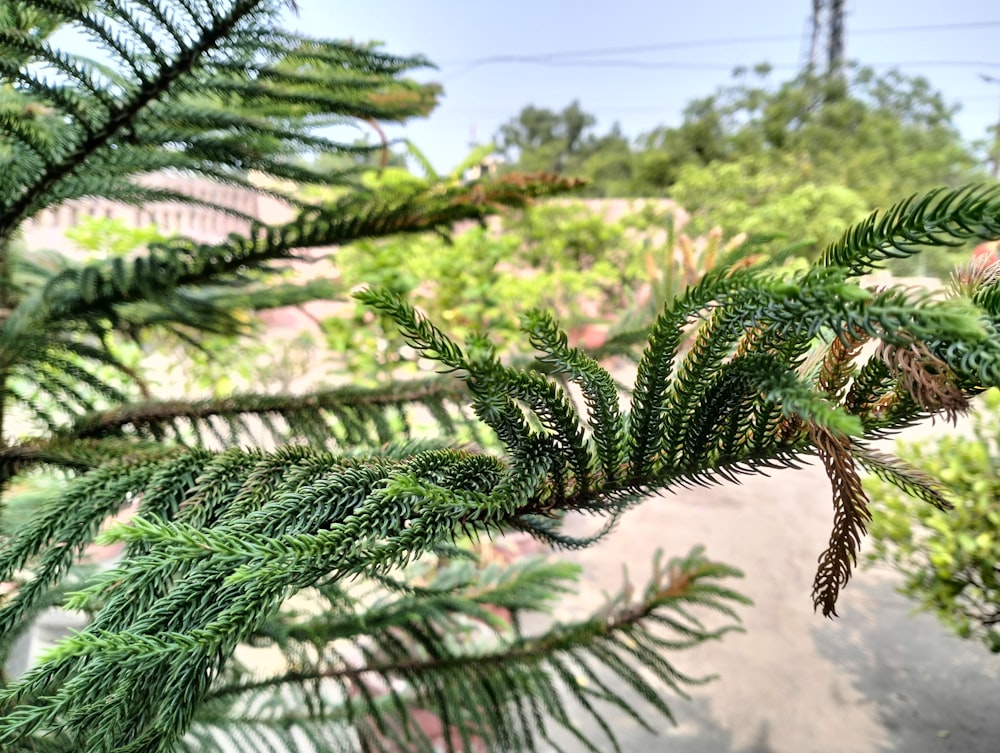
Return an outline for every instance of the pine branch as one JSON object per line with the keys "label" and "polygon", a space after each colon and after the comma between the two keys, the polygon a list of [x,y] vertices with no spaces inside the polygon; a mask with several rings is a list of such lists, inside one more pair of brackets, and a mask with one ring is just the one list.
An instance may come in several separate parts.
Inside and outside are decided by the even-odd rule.
{"label": "pine branch", "polygon": [[962,245],[970,240],[1000,236],[1000,187],[974,185],[958,189],[941,188],[921,196],[914,196],[893,206],[885,212],[875,212],[866,220],[851,227],[839,240],[824,251],[822,265],[845,268],[853,275],[860,276],[869,273],[887,259],[908,257],[926,246],[952,247]]}
{"label": "pine branch", "polygon": [[897,390],[927,412],[943,414],[946,419],[954,424],[960,414],[967,412],[969,405],[968,397],[956,383],[956,376],[946,362],[932,353],[924,343],[917,341],[906,347],[883,343],[877,355],[889,366],[889,372],[897,379]]}
{"label": "pine branch", "polygon": [[155,458],[173,454],[175,450],[155,442],[137,441],[133,438],[110,437],[99,439],[30,439],[18,444],[0,448],[0,482],[4,482],[37,466],[44,466],[66,471],[81,472],[92,470],[112,460],[147,458]]}
{"label": "pine branch", "polygon": [[[867,518],[847,431],[861,431],[865,426],[831,395],[832,379],[821,372],[815,385],[797,373],[799,348],[782,344],[824,330],[873,332],[896,344],[931,331],[976,356],[955,360],[957,385],[977,374],[995,374],[1000,354],[966,308],[912,303],[894,294],[844,294],[840,277],[808,274],[791,283],[747,277],[739,293],[724,279],[702,293],[715,310],[712,321],[727,322],[740,310],[757,329],[748,342],[728,324],[721,330],[709,326],[677,371],[678,384],[711,352],[711,380],[699,393],[705,414],[682,413],[682,465],[664,461],[654,472],[626,477],[590,476],[588,469],[602,463],[594,444],[581,442],[583,419],[570,411],[561,387],[499,364],[487,342],[474,338],[467,354],[404,302],[388,294],[368,291],[358,297],[392,315],[414,347],[458,373],[483,420],[493,426],[508,450],[505,460],[452,450],[423,450],[406,457],[337,458],[308,448],[270,453],[231,451],[158,461],[124,484],[144,488],[149,511],[104,538],[128,544],[125,562],[80,593],[76,604],[103,603],[93,625],[10,691],[9,700],[30,704],[8,714],[9,741],[20,737],[74,706],[76,694],[86,685],[112,726],[141,730],[140,735],[178,734],[193,721],[191,707],[171,711],[167,723],[154,702],[182,686],[199,698],[230,652],[265,623],[287,592],[367,574],[377,578],[468,532],[493,533],[510,527],[539,531],[538,519],[575,509],[597,509],[612,513],[648,491],[733,477],[738,473],[794,465],[797,457],[818,452],[834,484],[835,527],[817,578],[815,598],[826,614],[834,614],[836,595],[846,582]],[[94,490],[118,477],[114,466],[83,477],[71,499],[90,499],[90,532],[121,496],[102,499]],[[56,580],[69,559],[60,552],[34,586],[0,612],[0,620],[16,621]],[[736,420],[756,425],[771,409],[746,410],[748,403],[778,408],[785,426],[748,442],[727,423],[725,406],[736,398]],[[47,531],[23,536],[15,559],[0,562],[15,570],[52,541]],[[529,328],[547,348],[546,358],[573,356],[561,351],[563,335],[537,318]],[[610,392],[594,387],[590,396],[596,412],[613,416]],[[677,419],[668,394],[653,398],[655,411]],[[901,393],[919,382],[894,377],[893,388]],[[137,675],[125,670],[142,656],[145,670]],[[729,348],[719,350],[711,339],[716,331]],[[149,677],[169,678],[158,691]],[[619,436],[618,453],[625,453],[627,439]],[[607,379],[594,370],[592,384]],[[915,411],[927,411],[911,396]],[[36,696],[44,687],[48,701]]]}
{"label": "pine branch", "polygon": [[147,253],[127,263],[119,258],[67,270],[54,277],[34,298],[26,301],[13,312],[6,328],[15,331],[38,326],[39,317],[48,320],[96,319],[112,316],[117,306],[139,300],[147,301],[166,297],[179,288],[230,279],[247,268],[259,268],[274,260],[293,259],[298,249],[324,248],[388,234],[432,230],[463,220],[478,220],[504,206],[522,206],[531,198],[561,191],[575,185],[575,181],[545,176],[512,175],[496,181],[468,186],[436,186],[430,189],[352,193],[330,207],[305,209],[294,222],[279,226],[256,225],[250,237],[234,237],[222,244],[199,245],[183,238],[156,245]]}
{"label": "pine branch", "polygon": [[[110,410],[82,416],[73,426],[61,432],[58,439],[126,436],[161,440],[165,438],[184,444],[203,444],[200,431],[213,419],[219,429],[236,436],[235,446],[267,438],[278,443],[301,439],[318,446],[334,439],[344,450],[357,446],[373,447],[409,436],[407,424],[397,426],[394,417],[417,405],[448,422],[438,424],[439,434],[454,434],[456,417],[467,391],[453,380],[429,379],[373,389],[347,387],[294,396],[238,395],[222,399],[156,402],[118,406]],[[249,428],[247,422],[256,418],[261,422],[256,431]]]}
{"label": "pine branch", "polygon": [[813,589],[814,607],[822,607],[824,617],[836,616],[836,603],[839,592],[848,582],[852,566],[856,564],[857,553],[871,515],[867,505],[868,501],[856,469],[849,439],[821,427],[809,426],[809,433],[832,485],[835,513],[833,527],[828,548],[820,557],[820,563]]}
{"label": "pine branch", "polygon": [[569,349],[566,336],[560,331],[553,317],[545,311],[530,312],[525,321],[525,330],[530,336],[532,345],[545,354],[540,360],[544,364],[551,364],[554,368],[553,376],[564,374],[581,386],[589,413],[588,424],[594,438],[594,446],[605,478],[613,481],[620,472],[625,459],[621,450],[625,433],[625,427],[618,404],[618,391],[612,378],[591,358],[578,349]]}
{"label": "pine branch", "polygon": [[[618,750],[612,725],[605,721],[598,705],[612,704],[652,731],[647,715],[608,678],[634,689],[650,710],[674,718],[655,681],[686,697],[685,687],[709,680],[684,675],[660,654],[718,639],[736,627],[731,624],[710,630],[691,614],[691,608],[718,610],[729,620],[737,620],[731,606],[747,602],[718,581],[741,574],[708,561],[699,550],[663,565],[657,555],[651,582],[636,596],[630,583],[595,614],[578,622],[556,625],[536,636],[507,638],[487,649],[474,639],[475,626],[500,620],[481,605],[532,610],[541,608],[576,575],[573,569],[529,559],[499,571],[444,570],[418,597],[398,596],[373,608],[363,608],[360,599],[336,588],[317,617],[283,623],[278,639],[291,669],[267,678],[236,672],[212,688],[186,742],[207,738],[210,729],[227,740],[245,733],[281,737],[280,729],[292,728],[329,746],[345,745],[355,731],[374,749],[423,749],[431,744],[421,720],[439,719],[445,736],[453,733],[458,748],[471,751],[473,739],[486,743],[491,749],[536,750],[540,741],[551,741],[552,728],[561,728],[597,751],[574,721],[573,705],[580,704],[600,721],[610,744]],[[331,644],[333,637],[361,639],[361,645],[349,652],[328,651],[316,658],[305,646]],[[546,716],[529,710],[544,688]],[[637,670],[641,664],[653,672],[655,680]]]}
{"label": "pine branch", "polygon": [[[276,178],[329,185],[344,184],[345,175],[305,167],[293,159],[310,150],[346,153],[364,151],[311,132],[354,116],[370,121],[399,120],[427,113],[440,87],[401,79],[411,69],[428,65],[424,58],[391,56],[360,45],[308,38],[267,28],[282,4],[265,0],[228,0],[223,8],[183,4],[171,14],[158,2],[123,3],[113,0],[84,4],[47,0],[43,10],[88,37],[112,58],[109,66],[61,52],[44,38],[16,29],[0,29],[0,75],[14,84],[7,92],[11,107],[0,107],[0,129],[11,137],[12,148],[0,179],[0,237],[6,237],[26,219],[46,207],[79,197],[94,196],[140,204],[144,192],[133,182],[138,176],[171,169],[294,200],[280,191],[264,188],[246,179],[251,172]],[[46,116],[26,119],[29,104]],[[175,199],[189,202],[194,198],[179,194]],[[227,208],[200,201],[222,212]]]}
{"label": "pine branch", "polygon": [[[105,104],[106,111],[92,122],[80,121],[81,134],[66,145],[65,152],[49,162],[44,173],[31,183],[24,186],[12,197],[6,194],[0,196],[0,237],[5,237],[34,211],[51,203],[45,198],[63,179],[77,171],[96,152],[118,136],[134,122],[139,114],[167,92],[177,82],[197,67],[205,56],[215,49],[246,18],[259,11],[266,4],[260,0],[233,0],[229,6],[212,13],[209,19],[196,19],[199,35],[190,39],[178,39],[178,47],[172,59],[167,59],[158,65],[154,76],[140,78],[137,87],[114,102]],[[67,4],[60,9],[76,20],[91,19],[90,13]],[[40,82],[26,81],[47,94],[58,90],[50,86],[39,86]],[[0,73],[25,78],[18,69],[10,70],[3,66]],[[51,61],[53,55],[46,55],[45,59]]]}
{"label": "pine branch", "polygon": [[857,369],[855,361],[864,345],[869,339],[867,335],[860,333],[842,333],[837,337],[833,339],[823,358],[817,382],[818,387],[831,398],[838,400],[843,398],[845,390],[850,380],[854,375]]}
{"label": "pine branch", "polygon": [[[97,334],[102,339],[114,329],[133,337],[144,327],[163,327],[183,337],[185,328],[195,331],[230,333],[245,326],[232,317],[236,307],[287,305],[330,290],[310,283],[259,290],[245,278],[247,269],[265,269],[276,259],[291,259],[300,248],[325,247],[392,232],[415,232],[442,227],[462,219],[480,219],[501,206],[521,206],[532,197],[560,190],[574,184],[560,179],[516,175],[500,181],[470,186],[457,185],[405,190],[394,193],[354,193],[326,210],[312,209],[287,226],[260,228],[253,238],[233,238],[227,243],[204,247],[185,240],[174,240],[127,261],[119,257],[79,267],[64,267],[17,304],[0,328],[0,367],[64,402],[71,418],[93,410],[95,405],[80,393],[69,393],[65,376],[80,379],[98,394],[120,403],[125,396],[93,375],[91,365],[110,365],[141,390],[143,382],[107,348],[88,344],[83,338]],[[37,419],[54,431],[65,432],[66,419],[13,388],[13,392]],[[314,438],[327,429],[321,421],[313,421],[301,410],[293,433]],[[58,362],[62,366],[47,378],[38,365],[45,361],[49,370]],[[379,441],[386,441],[385,425],[380,423]],[[76,366],[63,353],[84,359]],[[245,434],[241,427],[229,425],[227,431]],[[83,330],[83,336],[65,334],[71,329]],[[236,292],[217,292],[228,283]],[[379,413],[369,417],[381,422]]]}

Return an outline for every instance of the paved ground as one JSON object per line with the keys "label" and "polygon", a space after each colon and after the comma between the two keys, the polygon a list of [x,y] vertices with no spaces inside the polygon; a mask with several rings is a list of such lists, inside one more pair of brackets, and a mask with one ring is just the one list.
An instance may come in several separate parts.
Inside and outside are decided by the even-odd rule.
{"label": "paved ground", "polygon": [[680,753],[944,753],[995,753],[1000,750],[1000,659],[978,644],[953,638],[928,615],[910,616],[911,605],[893,591],[895,576],[886,570],[860,571],[841,597],[838,620],[829,621],[813,613],[809,595],[817,557],[826,545],[832,511],[823,470],[812,467],[797,471],[781,471],[770,477],[749,477],[744,484],[694,490],[650,500],[626,516],[618,530],[601,545],[569,556],[586,568],[581,597],[565,609],[576,614],[603,602],[601,589],[614,590],[621,582],[621,563],[627,562],[637,583],[658,546],[671,555],[686,552],[693,544],[704,543],[710,557],[742,568],[747,576],[740,589],[756,603],[743,611],[746,632],[677,656],[679,669],[697,674],[719,673],[721,679],[695,692],[692,701],[673,702],[679,725],[651,736],[622,714],[619,728],[625,751],[676,751]]}

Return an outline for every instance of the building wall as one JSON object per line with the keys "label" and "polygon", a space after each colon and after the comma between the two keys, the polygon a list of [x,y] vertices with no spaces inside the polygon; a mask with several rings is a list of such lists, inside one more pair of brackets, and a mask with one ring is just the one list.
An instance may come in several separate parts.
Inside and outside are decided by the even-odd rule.
{"label": "building wall", "polygon": [[[75,226],[85,217],[104,217],[118,219],[133,227],[156,226],[162,234],[186,236],[202,243],[211,243],[223,240],[231,233],[246,233],[249,224],[238,217],[194,204],[158,202],[139,207],[129,206],[102,199],[83,199],[60,205],[44,211],[24,225],[24,238],[29,249],[55,249],[63,251],[68,249],[65,231]],[[178,174],[161,173],[146,177],[143,182],[149,185],[183,192],[198,199],[221,205],[265,222],[277,222],[290,219],[292,212],[287,206],[251,190]]]}

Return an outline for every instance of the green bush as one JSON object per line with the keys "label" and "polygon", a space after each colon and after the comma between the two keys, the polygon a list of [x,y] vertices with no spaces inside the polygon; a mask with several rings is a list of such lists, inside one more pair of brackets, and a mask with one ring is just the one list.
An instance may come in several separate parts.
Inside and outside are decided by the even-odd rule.
{"label": "green bush", "polygon": [[809,242],[800,250],[803,255],[814,257],[830,242],[836,239],[853,223],[864,217],[870,210],[862,196],[844,185],[816,182],[807,160],[790,157],[780,158],[764,155],[752,155],[733,162],[716,161],[704,166],[688,165],[682,168],[671,190],[672,197],[692,213],[691,230],[695,233],[706,232],[716,224],[729,234],[742,232],[775,234],[776,246],[786,245],[791,239]]}
{"label": "green bush", "polygon": [[949,435],[922,442],[900,444],[900,455],[945,483],[953,509],[942,509],[910,497],[896,487],[874,477],[864,483],[874,503],[871,533],[875,545],[868,561],[888,563],[905,577],[901,592],[917,602],[921,609],[934,612],[941,621],[961,637],[982,640],[993,652],[1000,652],[1000,443],[1000,390],[987,391],[972,418],[972,437]]}
{"label": "green bush", "polygon": [[[609,219],[607,204],[558,201],[540,203],[500,218],[489,226],[468,227],[449,238],[431,234],[399,236],[356,243],[338,250],[336,261],[340,277],[353,286],[368,285],[407,297],[432,319],[444,323],[460,340],[487,330],[499,352],[508,357],[524,342],[519,321],[523,312],[537,307],[555,311],[573,339],[588,325],[600,324],[621,332],[645,331],[665,305],[717,265],[748,264],[763,260],[759,246],[743,235],[726,239],[718,227],[694,238],[686,233],[670,208],[652,203],[633,204],[620,219]],[[389,319],[357,304],[353,310],[322,322],[330,350],[341,356],[350,374],[372,381],[384,380],[415,362],[414,353]]]}
{"label": "green bush", "polygon": [[[500,351],[506,353],[521,339],[519,320],[522,312],[539,306],[556,310],[569,329],[594,321],[605,321],[620,309],[626,291],[636,289],[647,276],[645,254],[654,253],[660,265],[669,263],[662,247],[673,239],[673,234],[657,229],[672,225],[672,219],[655,212],[633,212],[617,222],[606,220],[597,209],[578,203],[543,203],[488,227],[470,227],[449,238],[427,234],[366,241],[341,249],[336,257],[339,274],[352,285],[365,284],[410,297],[432,318],[445,323],[461,340],[479,331],[489,331]],[[359,305],[351,316],[331,318],[323,323],[331,350],[344,354],[353,373],[383,378],[389,375],[384,368],[402,365],[411,353],[388,320]]]}

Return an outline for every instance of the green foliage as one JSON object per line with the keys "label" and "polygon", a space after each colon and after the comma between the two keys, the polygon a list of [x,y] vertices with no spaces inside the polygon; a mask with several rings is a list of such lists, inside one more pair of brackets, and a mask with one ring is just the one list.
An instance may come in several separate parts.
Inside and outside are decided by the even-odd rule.
{"label": "green foliage", "polygon": [[[831,477],[835,514],[829,547],[821,557],[812,598],[825,614],[833,614],[870,516],[857,469],[867,467],[934,500],[935,487],[870,448],[868,441],[933,413],[952,414],[985,385],[1000,384],[997,278],[968,276],[961,297],[944,300],[859,288],[849,279],[890,253],[905,253],[927,235],[940,241],[989,231],[996,217],[997,191],[971,190],[902,205],[846,234],[814,267],[781,277],[753,267],[719,267],[663,310],[651,329],[626,412],[610,373],[567,342],[551,315],[538,311],[525,318],[522,328],[547,367],[578,387],[585,407],[579,410],[562,384],[533,370],[504,366],[486,337],[473,335],[462,348],[393,292],[366,290],[359,300],[392,318],[414,351],[454,373],[475,415],[497,438],[500,454],[450,447],[446,427],[441,442],[388,442],[381,450],[332,454],[320,449],[329,428],[304,437],[308,443],[267,452],[256,449],[141,451],[83,474],[14,534],[0,559],[0,578],[16,576],[30,564],[32,575],[0,609],[0,632],[21,624],[67,576],[76,555],[94,541],[126,546],[119,565],[92,580],[67,603],[94,613],[93,621],[0,694],[6,709],[0,739],[10,750],[28,750],[44,739],[52,749],[96,751],[163,750],[215,738],[214,727],[227,739],[290,742],[293,729],[330,747],[360,737],[371,749],[428,748],[418,711],[429,711],[462,750],[478,739],[504,749],[537,749],[551,723],[574,730],[568,697],[601,722],[597,699],[630,708],[595,670],[602,663],[664,715],[670,711],[637,669],[641,664],[678,690],[689,683],[657,652],[719,637],[686,616],[689,604],[728,610],[736,596],[714,580],[732,573],[697,556],[657,569],[639,601],[624,595],[592,619],[471,651],[453,620],[496,623],[482,608],[538,605],[538,592],[558,588],[556,572],[524,569],[476,580],[466,595],[488,594],[499,576],[507,595],[463,602],[461,585],[442,603],[439,592],[401,581],[400,568],[429,555],[455,555],[466,538],[518,530],[563,547],[589,546],[603,534],[576,540],[560,530],[565,512],[584,511],[604,517],[608,525],[653,491],[721,481],[819,456]],[[199,420],[196,404],[137,414],[108,415],[95,426],[104,438],[161,438],[176,416]],[[278,646],[291,660],[272,677],[251,677],[227,659],[246,644]],[[324,406],[255,399],[205,407],[219,416],[290,415]],[[136,516],[99,536],[100,523],[120,511],[137,489],[143,491]],[[361,574],[387,591],[386,600],[357,597],[349,586]],[[290,595],[321,593],[321,607],[291,607]],[[866,361],[855,362],[861,343],[870,338],[882,343]],[[346,655],[330,640],[354,637],[355,654]],[[80,424],[64,438],[94,436]],[[358,404],[375,407],[371,393],[359,392]],[[694,344],[681,350],[695,320]],[[677,634],[671,637],[652,630],[657,623]],[[339,417],[336,395],[326,408]]]}
{"label": "green foliage", "polygon": [[[461,559],[437,570],[428,584],[406,593],[356,594],[333,587],[318,589],[316,611],[294,613],[271,624],[282,651],[298,669],[292,677],[263,678],[254,683],[222,685],[209,695],[180,750],[197,750],[216,734],[235,741],[268,733],[284,749],[294,749],[296,731],[322,749],[339,749],[353,733],[370,750],[437,750],[425,717],[438,718],[457,748],[470,749],[476,740],[493,750],[533,749],[557,727],[567,730],[590,751],[603,749],[586,738],[556,698],[567,695],[584,713],[597,719],[609,742],[617,748],[611,725],[599,709],[609,702],[651,729],[645,717],[654,712],[673,718],[650,681],[628,666],[640,655],[656,678],[683,693],[682,684],[705,681],[683,676],[661,656],[663,651],[722,637],[727,629],[710,630],[689,619],[684,610],[690,606],[714,606],[731,615],[727,602],[743,600],[712,582],[735,572],[708,562],[696,551],[688,557],[655,566],[651,582],[634,598],[630,584],[593,617],[528,636],[513,627],[522,613],[540,611],[576,577],[575,569],[530,558],[507,568],[490,567],[478,572]],[[332,653],[316,659],[312,647],[352,637],[365,642],[364,657]],[[333,698],[340,708],[334,713],[301,717],[290,725],[285,714],[329,704]],[[617,682],[631,687],[642,697],[642,707],[622,696],[600,671],[610,672]],[[353,717],[367,712],[375,688],[382,699],[372,719],[350,723]],[[670,641],[646,628],[644,622],[670,628]],[[232,707],[261,710],[233,720]],[[575,649],[584,640],[596,649],[585,654]],[[678,583],[678,572],[693,579],[691,585]],[[416,609],[424,616],[418,624],[411,616]],[[294,681],[295,693],[281,693]]]}
{"label": "green foliage", "polygon": [[667,189],[676,182],[684,165],[708,166],[715,162],[737,162],[755,158],[788,159],[799,165],[795,171],[807,182],[823,185],[842,185],[856,192],[869,208],[886,207],[899,198],[941,183],[954,187],[973,176],[974,157],[963,145],[952,119],[955,110],[921,78],[911,78],[894,70],[880,75],[865,67],[851,68],[846,86],[805,72],[792,80],[775,85],[769,80],[770,69],[764,65],[752,71],[737,70],[735,84],[688,106],[683,123],[676,128],[661,128],[645,136],[642,153],[650,158],[658,170],[648,172],[647,186],[650,191]]}
{"label": "green foliage", "polygon": [[873,502],[872,538],[875,545],[868,561],[887,563],[906,578],[900,590],[923,609],[934,612],[944,624],[961,636],[982,641],[992,651],[1000,653],[1000,469],[1000,391],[992,389],[979,399],[972,413],[971,436],[944,436],[916,443],[900,443],[899,455],[940,482],[949,504],[945,507],[933,506],[907,496],[901,488],[875,476],[864,482]]}
{"label": "green foliage", "polygon": [[91,258],[121,257],[155,243],[161,243],[169,239],[154,225],[138,228],[130,226],[122,220],[102,217],[84,217],[73,227],[68,229],[64,235]]}
{"label": "green foliage", "polygon": [[[563,325],[573,332],[593,323],[620,324],[632,334],[649,326],[662,306],[718,263],[730,265],[761,251],[759,245],[742,243],[745,237],[725,246],[717,232],[693,240],[679,230],[668,205],[661,209],[654,203],[632,203],[620,219],[607,219],[608,204],[558,201],[539,203],[518,214],[504,216],[488,226],[467,228],[447,238],[424,235],[366,242],[342,248],[337,255],[338,271],[344,280],[391,291],[407,297],[434,320],[445,323],[458,339],[487,330],[499,352],[507,356],[521,351],[518,318],[526,310],[541,307],[557,311]],[[360,305],[347,315],[328,318],[323,325],[331,350],[342,354],[351,372],[383,380],[406,364],[412,353],[387,319]],[[622,300],[634,302],[623,315]]]}
{"label": "green foliage", "polygon": [[542,107],[526,106],[518,116],[500,128],[495,140],[500,150],[518,158],[523,167],[540,171],[560,172],[569,168],[567,162],[577,156],[586,145],[588,140],[586,133],[595,123],[594,117],[581,109],[579,103],[575,101],[558,114]]}
{"label": "green foliage", "polygon": [[[573,103],[560,112],[529,106],[502,128],[495,141],[517,167],[547,170],[590,179],[592,195],[631,196],[674,196],[674,186],[683,179],[683,171],[738,165],[749,174],[740,183],[765,171],[778,173],[773,180],[791,181],[775,191],[781,199],[800,186],[845,187],[860,197],[865,211],[887,207],[897,199],[939,184],[954,187],[969,179],[986,177],[973,169],[977,162],[952,121],[955,109],[923,79],[892,71],[879,75],[868,67],[849,67],[846,84],[804,71],[789,81],[774,82],[770,66],[763,64],[751,69],[737,69],[732,84],[690,103],[679,126],[659,126],[631,145],[614,125],[604,136],[593,133],[595,118]],[[752,204],[754,185],[748,182],[741,191],[720,184],[723,193],[733,191]]]}
{"label": "green foliage", "polygon": [[228,398],[235,394],[255,390],[266,393],[287,393],[293,391],[296,382],[315,368],[321,356],[317,348],[316,338],[307,332],[288,339],[267,334],[265,341],[263,328],[256,336],[228,337],[209,335],[199,339],[197,348],[179,346],[173,349],[176,358],[170,358],[170,349],[163,346],[156,348],[169,359],[166,368],[158,377],[156,386],[161,393],[168,390],[174,394],[189,398],[199,395],[209,395],[216,398]]}
{"label": "green foliage", "polygon": [[[500,130],[496,142],[516,167],[544,169],[589,179],[588,194],[598,196],[670,197],[694,215],[689,232],[697,236],[718,225],[728,234],[764,232],[802,243],[800,251],[811,257],[867,213],[938,184],[954,188],[970,181],[985,179],[971,148],[964,144],[952,120],[955,110],[923,79],[891,71],[881,75],[861,66],[848,69],[848,80],[830,82],[807,71],[788,81],[775,83],[768,65],[736,70],[733,83],[689,104],[679,125],[658,127],[631,144],[614,128],[602,137],[593,132],[595,120],[575,103],[560,113],[530,106]],[[941,253],[893,260],[888,267],[896,275],[934,275],[945,279],[959,257]]]}
{"label": "green foliage", "polygon": [[[7,205],[0,236],[6,237],[19,223],[48,206],[77,197],[98,195],[132,205],[155,201],[192,201],[185,193],[139,184],[129,178],[139,173],[171,168],[251,189],[250,171],[280,179],[322,183],[337,182],[337,176],[305,168],[287,158],[306,149],[350,151],[350,147],[311,133],[312,126],[334,117],[397,118],[421,112],[423,105],[414,101],[408,109],[397,92],[418,88],[401,77],[424,60],[393,57],[357,45],[300,38],[278,31],[265,39],[255,36],[262,18],[279,11],[284,3],[246,0],[225,5],[195,39],[165,31],[166,18],[155,4],[145,3],[99,12],[71,3],[54,3],[52,13],[79,20],[92,40],[107,49],[119,74],[106,79],[108,68],[71,60],[42,36],[5,28],[2,39],[5,106],[0,121],[11,147],[0,154],[0,192]],[[212,40],[213,56],[197,46],[199,39]]]}
{"label": "green foliage", "polygon": [[814,257],[821,249],[841,236],[848,227],[864,217],[869,211],[868,205],[858,193],[842,185],[811,182],[808,167],[789,159],[776,160],[760,154],[733,161],[717,161],[705,166],[685,165],[679,171],[677,180],[671,188],[671,197],[692,214],[690,233],[699,234],[719,225],[729,235],[744,232],[753,234],[778,233],[777,242],[782,246],[801,240],[800,253]]}

